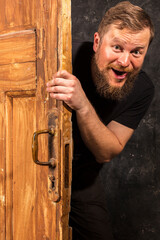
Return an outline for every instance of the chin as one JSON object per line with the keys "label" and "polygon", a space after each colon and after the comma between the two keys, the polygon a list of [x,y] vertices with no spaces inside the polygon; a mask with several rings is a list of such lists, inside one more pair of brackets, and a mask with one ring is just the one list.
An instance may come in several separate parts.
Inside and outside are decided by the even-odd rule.
{"label": "chin", "polygon": [[124,85],[126,81],[126,79],[122,80],[116,79],[112,80],[110,80],[109,83],[110,86],[114,88],[122,88]]}

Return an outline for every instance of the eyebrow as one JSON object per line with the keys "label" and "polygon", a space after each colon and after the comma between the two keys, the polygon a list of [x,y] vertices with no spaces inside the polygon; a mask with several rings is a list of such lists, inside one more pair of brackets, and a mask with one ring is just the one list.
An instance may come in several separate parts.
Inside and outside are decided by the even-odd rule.
{"label": "eyebrow", "polygon": [[127,43],[123,40],[119,38],[115,37],[111,40],[115,42],[124,43],[124,44]]}
{"label": "eyebrow", "polygon": [[[118,42],[119,43],[126,44],[126,41],[123,40],[119,38],[115,37],[113,38],[113,42]],[[143,49],[146,47],[143,45],[139,45],[135,46],[135,49]]]}

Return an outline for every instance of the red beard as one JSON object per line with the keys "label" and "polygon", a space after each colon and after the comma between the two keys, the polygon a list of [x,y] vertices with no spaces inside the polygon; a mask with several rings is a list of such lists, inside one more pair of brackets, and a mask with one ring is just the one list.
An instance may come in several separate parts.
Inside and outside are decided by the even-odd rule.
{"label": "red beard", "polygon": [[[91,65],[92,75],[93,81],[95,85],[97,91],[100,95],[101,96],[105,98],[119,101],[124,99],[125,97],[129,95],[129,94],[133,88],[135,81],[140,70],[141,69],[135,70],[131,70],[128,68],[123,68],[119,66],[116,66],[112,64],[108,65],[105,69],[101,71],[98,66],[95,55],[95,53],[92,58]],[[115,71],[119,71],[123,72],[122,75],[125,71],[127,74],[126,81],[122,87],[116,87],[110,86],[109,81],[107,74],[109,69],[112,69],[110,68],[117,70]]]}

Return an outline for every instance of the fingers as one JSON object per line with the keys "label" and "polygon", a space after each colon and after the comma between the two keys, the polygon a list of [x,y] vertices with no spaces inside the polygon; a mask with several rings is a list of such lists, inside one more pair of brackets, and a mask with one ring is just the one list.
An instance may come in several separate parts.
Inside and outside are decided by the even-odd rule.
{"label": "fingers", "polygon": [[69,81],[68,79],[68,81],[65,79],[59,78],[56,78],[52,79],[49,83],[48,81],[46,90],[50,93],[68,93],[72,92],[75,86],[75,80],[71,80]]}
{"label": "fingers", "polygon": [[64,70],[62,71],[60,71],[54,74],[52,80],[47,83],[47,89],[45,89],[49,92],[50,96],[51,97],[55,99],[64,101],[67,105],[73,109],[77,109],[82,101],[80,101],[84,94],[80,83],[78,79],[73,75]]}
{"label": "fingers", "polygon": [[62,71],[60,71],[54,74],[52,80],[47,83],[47,90],[49,93],[50,97],[55,99],[64,101],[69,107],[75,110],[83,108],[86,104],[87,100],[86,96],[82,88],[80,81],[73,75],[64,70]]}
{"label": "fingers", "polygon": [[74,77],[74,76],[65,70],[63,70],[56,72],[53,76],[53,78],[61,78],[70,79]]}
{"label": "fingers", "polygon": [[65,80],[66,79],[58,78],[54,78],[46,84],[47,88],[47,92],[51,87],[56,86],[63,86],[68,87],[70,84],[70,82]]}
{"label": "fingers", "polygon": [[65,70],[61,70],[63,71],[59,71],[55,73],[52,77],[52,78],[53,79],[47,83],[48,86],[48,83],[49,83],[53,82],[51,81],[57,79],[71,79],[76,78],[71,74],[69,73]]}
{"label": "fingers", "polygon": [[76,77],[64,70],[62,71],[60,71],[54,74],[52,80],[51,80],[46,84],[47,88],[46,87],[47,92],[49,92],[51,97],[57,99],[57,100],[61,100],[66,101],[71,98],[71,96],[74,90],[75,83]]}
{"label": "fingers", "polygon": [[[65,70],[61,70],[63,71],[60,71],[54,74],[52,80],[48,81],[50,82],[47,82],[46,86],[48,87],[55,86],[66,86],[66,87],[70,85],[71,83],[72,85],[71,81],[74,81],[76,79],[75,76],[74,76],[66,71]],[[63,81],[65,80],[71,80],[69,81]]]}
{"label": "fingers", "polygon": [[62,100],[68,104],[68,100],[69,102],[71,100],[71,96],[67,95],[69,94],[57,93],[59,94],[55,93],[51,92],[53,93],[50,93],[50,96],[55,99],[60,100]]}
{"label": "fingers", "polygon": [[65,93],[63,94],[68,93],[72,92],[72,88],[64,86],[53,86],[51,87],[47,87],[47,91],[50,93]]}

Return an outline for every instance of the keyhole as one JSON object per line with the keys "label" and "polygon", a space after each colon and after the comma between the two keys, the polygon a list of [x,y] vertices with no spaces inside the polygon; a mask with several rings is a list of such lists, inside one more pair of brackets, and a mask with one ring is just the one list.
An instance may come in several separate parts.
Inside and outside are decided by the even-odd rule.
{"label": "keyhole", "polygon": [[49,177],[50,181],[50,190],[53,190],[51,191],[55,190],[55,177],[53,176],[51,176]]}

